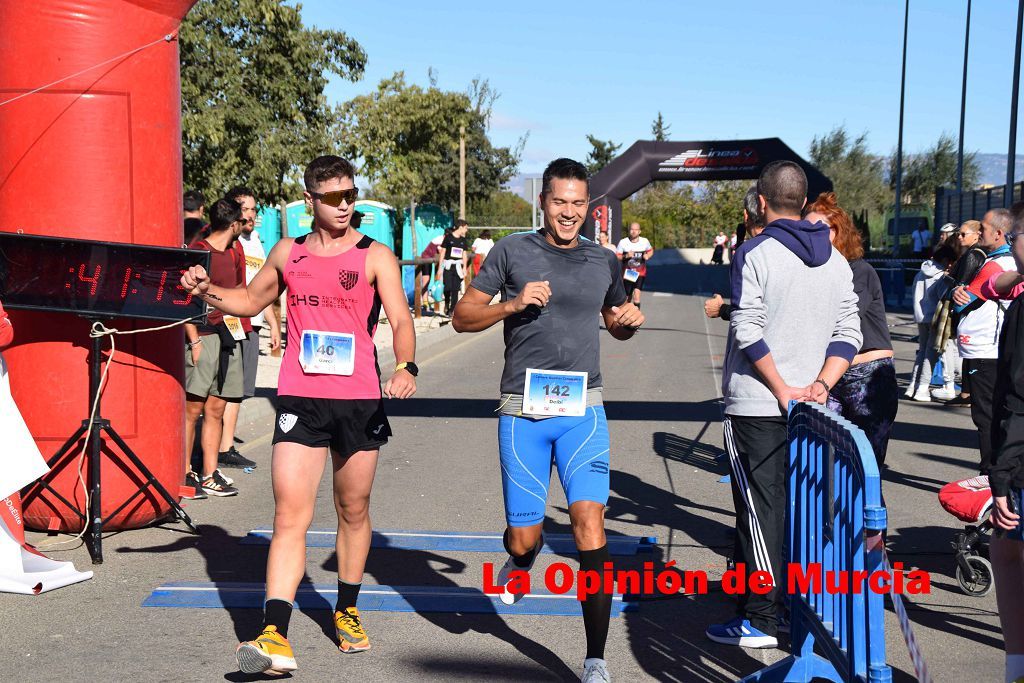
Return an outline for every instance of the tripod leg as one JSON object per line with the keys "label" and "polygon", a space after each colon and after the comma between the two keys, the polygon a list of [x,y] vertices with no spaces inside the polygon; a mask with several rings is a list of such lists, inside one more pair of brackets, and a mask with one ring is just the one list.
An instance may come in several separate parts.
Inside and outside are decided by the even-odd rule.
{"label": "tripod leg", "polygon": [[142,487],[152,486],[171,507],[175,513],[188,527],[193,533],[198,534],[198,530],[190,517],[151,472],[119,435],[111,425],[107,424],[102,427],[122,452],[135,466],[146,480]]}
{"label": "tripod leg", "polygon": [[89,549],[93,564],[102,564],[103,560],[102,549],[102,531],[103,525],[101,501],[101,471],[102,443],[100,426],[94,421],[89,429],[88,446],[89,473],[88,486],[90,493],[86,536],[88,540]]}
{"label": "tripod leg", "polygon": [[[60,493],[48,482],[39,479],[25,487],[22,497],[22,505],[26,506],[44,490],[48,490],[70,510],[80,517],[84,524],[87,520],[86,514],[81,513],[76,506]],[[51,475],[55,475],[54,465],[60,461],[88,431],[88,420],[84,420],[82,425],[75,432],[47,462]]]}

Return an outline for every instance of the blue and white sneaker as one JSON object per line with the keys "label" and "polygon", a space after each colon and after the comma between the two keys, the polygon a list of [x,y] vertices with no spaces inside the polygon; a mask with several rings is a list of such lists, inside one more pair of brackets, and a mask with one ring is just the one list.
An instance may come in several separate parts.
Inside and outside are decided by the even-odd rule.
{"label": "blue and white sneaker", "polygon": [[730,621],[722,624],[713,624],[706,629],[705,634],[712,641],[723,644],[752,648],[774,648],[778,646],[778,642],[775,636],[768,635],[753,627],[749,621],[740,617],[737,617]]}

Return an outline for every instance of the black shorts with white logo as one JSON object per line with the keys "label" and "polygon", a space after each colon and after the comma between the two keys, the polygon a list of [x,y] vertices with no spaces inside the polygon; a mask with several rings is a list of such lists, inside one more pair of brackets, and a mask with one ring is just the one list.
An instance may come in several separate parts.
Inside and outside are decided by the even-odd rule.
{"label": "black shorts with white logo", "polygon": [[280,396],[273,440],[274,445],[281,442],[295,443],[310,447],[329,447],[343,457],[347,457],[358,451],[375,450],[386,443],[392,434],[385,412],[382,399],[335,399]]}

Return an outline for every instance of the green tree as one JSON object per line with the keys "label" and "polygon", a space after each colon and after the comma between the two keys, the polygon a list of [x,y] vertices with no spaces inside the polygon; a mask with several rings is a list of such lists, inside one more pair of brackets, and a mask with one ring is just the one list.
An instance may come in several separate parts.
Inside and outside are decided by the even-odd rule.
{"label": "green tree", "polygon": [[854,138],[849,134],[844,126],[839,126],[820,137],[814,136],[810,146],[811,162],[832,180],[839,203],[852,215],[859,216],[867,212],[880,212],[892,203],[893,196],[885,181],[885,160],[869,151],[866,132]]}
{"label": "green tree", "polygon": [[656,248],[669,247],[708,247],[719,230],[730,234],[742,219],[743,197],[751,184],[743,181],[716,181],[701,183],[657,183],[642,190],[623,203],[623,224],[637,222]]}
{"label": "green tree", "polygon": [[274,203],[295,196],[297,177],[307,162],[319,155],[337,151],[337,141],[330,131],[336,116],[323,94],[331,73],[356,82],[363,74],[367,56],[358,43],[342,32],[303,26],[299,7],[277,0],[201,0],[186,17],[180,32],[184,184],[214,198],[238,182],[251,186],[261,203]]}
{"label": "green tree", "polygon": [[495,147],[487,136],[493,103],[499,96],[486,81],[474,80],[465,93],[439,90],[432,75],[429,88],[406,84],[403,71],[381,81],[374,92],[355,98],[341,106],[339,132],[344,152],[361,163],[361,172],[371,181],[376,196],[398,206],[415,197],[419,202],[431,202],[446,208],[457,206],[459,197],[459,130],[464,125],[466,132],[467,175],[466,186],[467,203],[479,202],[492,195],[516,173],[525,137],[514,147]]}
{"label": "green tree", "polygon": [[520,196],[507,190],[500,190],[484,198],[468,202],[467,209],[467,219],[471,225],[480,226],[505,227],[530,227],[532,206]]}
{"label": "green tree", "polygon": [[651,130],[654,141],[667,141],[671,126],[665,123],[661,112],[659,111],[656,119],[652,123]]}
{"label": "green tree", "polygon": [[620,149],[622,145],[613,143],[611,140],[603,141],[589,134],[586,136],[592,147],[584,163],[587,167],[590,174],[595,174],[614,159],[618,150]]}
{"label": "green tree", "polygon": [[[935,143],[924,151],[909,157],[905,155],[903,163],[902,200],[904,204],[933,204],[936,188],[942,186],[952,187],[956,185],[957,153],[957,144],[953,135],[943,132]],[[963,169],[964,186],[968,188],[973,187],[977,182],[979,170],[974,153],[964,154]],[[890,186],[895,189],[895,177],[896,156],[895,151],[890,157]]]}

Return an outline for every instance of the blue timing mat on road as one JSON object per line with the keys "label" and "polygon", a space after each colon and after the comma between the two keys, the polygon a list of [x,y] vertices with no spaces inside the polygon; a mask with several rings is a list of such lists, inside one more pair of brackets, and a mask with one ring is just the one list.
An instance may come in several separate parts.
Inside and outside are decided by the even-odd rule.
{"label": "blue timing mat on road", "polygon": [[[373,532],[371,547],[411,550],[483,552],[505,553],[501,533],[426,531],[394,531],[381,530]],[[607,535],[607,542],[610,555],[629,556],[652,551],[657,542],[656,537],[619,536]],[[576,553],[575,543],[571,534],[544,534],[545,543],[542,552],[566,555]],[[336,530],[309,530],[306,539],[307,547],[334,547],[336,542]],[[240,542],[249,545],[268,545],[272,534],[272,529],[256,529],[248,533]]]}
{"label": "blue timing mat on road", "polygon": [[[362,611],[415,612],[424,613],[463,613],[523,615],[579,616],[583,613],[574,591],[561,596],[545,592],[528,594],[514,606],[507,606],[496,596],[487,596],[478,588],[449,586],[388,586],[363,584],[359,594],[357,606]],[[217,582],[176,582],[161,585],[143,602],[142,607],[191,608],[243,608],[262,609],[265,597],[265,585],[261,583]],[[337,595],[337,585],[304,585],[299,586],[296,596],[297,607],[306,610],[333,610]],[[624,601],[622,595],[614,595],[611,616],[617,616],[622,612],[636,609],[637,603]]]}

